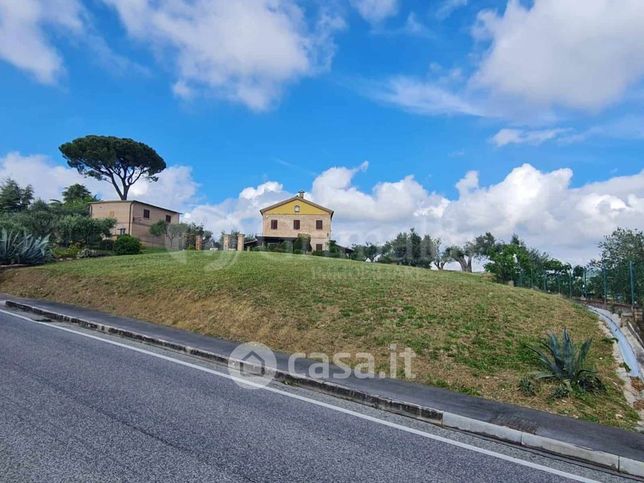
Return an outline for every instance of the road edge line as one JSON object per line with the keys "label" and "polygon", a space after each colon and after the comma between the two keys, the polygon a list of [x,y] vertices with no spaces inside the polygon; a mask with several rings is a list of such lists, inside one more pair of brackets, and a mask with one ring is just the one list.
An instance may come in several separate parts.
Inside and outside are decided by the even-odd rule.
{"label": "road edge line", "polygon": [[[633,476],[644,477],[644,461],[639,461],[614,454],[591,449],[558,440],[529,433],[463,416],[429,407],[368,393],[330,382],[276,369],[273,374],[276,381],[311,389],[354,402],[444,427],[484,436],[523,447],[530,448],[600,466]],[[6,299],[5,306],[44,316],[59,321],[71,323],[87,329],[125,338],[172,350],[204,359],[227,364],[231,361],[230,357],[125,329],[49,310],[22,302]],[[246,363],[232,359],[233,362]],[[261,366],[253,368],[261,370]]]}

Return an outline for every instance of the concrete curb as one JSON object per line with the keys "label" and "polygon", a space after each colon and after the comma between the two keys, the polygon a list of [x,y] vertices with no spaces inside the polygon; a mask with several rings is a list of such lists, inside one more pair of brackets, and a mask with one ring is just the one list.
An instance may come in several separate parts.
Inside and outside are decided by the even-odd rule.
{"label": "concrete curb", "polygon": [[[608,453],[529,433],[436,409],[361,391],[328,381],[291,373],[277,369],[273,373],[276,381],[307,388],[397,414],[402,415],[448,428],[456,429],[539,450],[605,467],[627,474],[644,478],[644,461],[638,461],[614,454]],[[260,371],[265,368],[250,365],[246,362],[238,361],[227,356],[150,336],[140,333],[44,309],[21,302],[5,300],[6,306],[30,312],[56,320],[75,324],[84,328],[122,337],[169,349],[205,359],[227,364],[231,361],[252,370]]]}

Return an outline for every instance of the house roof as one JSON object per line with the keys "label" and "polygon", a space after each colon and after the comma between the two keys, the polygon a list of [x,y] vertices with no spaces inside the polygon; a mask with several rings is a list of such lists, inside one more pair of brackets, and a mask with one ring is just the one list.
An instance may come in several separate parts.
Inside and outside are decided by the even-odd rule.
{"label": "house roof", "polygon": [[298,195],[297,195],[290,198],[260,209],[260,213],[263,215],[266,211],[270,210],[293,201],[299,201],[307,204],[327,212],[333,217],[334,212],[333,210],[317,204]]}
{"label": "house roof", "polygon": [[134,203],[147,206],[169,212],[179,214],[183,214],[180,212],[148,203],[135,200],[104,200],[102,201],[91,202],[88,204],[94,205],[118,203]]}

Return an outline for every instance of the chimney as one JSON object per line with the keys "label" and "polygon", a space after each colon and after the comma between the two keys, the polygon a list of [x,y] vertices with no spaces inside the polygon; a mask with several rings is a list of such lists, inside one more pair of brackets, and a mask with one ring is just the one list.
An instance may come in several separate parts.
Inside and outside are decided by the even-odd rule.
{"label": "chimney", "polygon": [[243,251],[244,249],[245,235],[241,233],[239,233],[237,237],[237,251]]}
{"label": "chimney", "polygon": [[304,197],[304,193],[306,193],[302,190],[301,189],[298,193],[298,197],[303,199]]}

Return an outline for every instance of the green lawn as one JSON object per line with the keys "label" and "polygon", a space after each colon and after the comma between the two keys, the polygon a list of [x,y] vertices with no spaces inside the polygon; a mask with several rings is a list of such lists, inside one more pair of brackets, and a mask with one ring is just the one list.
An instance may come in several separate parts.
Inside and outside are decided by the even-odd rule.
{"label": "green lawn", "polygon": [[[34,268],[11,270],[2,275],[0,291],[73,303],[238,341],[260,341],[275,349],[293,352],[372,352],[380,369],[387,366],[389,344],[412,348],[418,355],[414,362],[416,381],[622,427],[633,428],[638,416],[624,401],[611,354],[613,342],[604,337],[595,318],[583,308],[553,295],[495,284],[483,276],[305,256],[252,252],[173,252],[62,262]],[[542,387],[536,396],[525,396],[517,389],[519,379],[537,368],[526,344],[534,344],[549,331],[559,332],[567,326],[577,339],[593,337],[592,359],[608,389],[604,395],[550,400],[551,387]]]}

